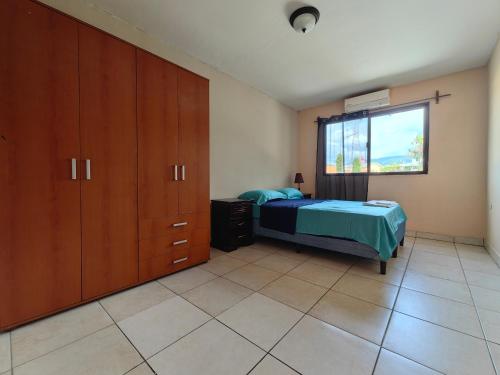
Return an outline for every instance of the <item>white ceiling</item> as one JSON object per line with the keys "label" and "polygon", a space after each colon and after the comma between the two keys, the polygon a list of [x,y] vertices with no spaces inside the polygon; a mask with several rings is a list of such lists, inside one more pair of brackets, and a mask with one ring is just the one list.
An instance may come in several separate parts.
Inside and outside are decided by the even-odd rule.
{"label": "white ceiling", "polygon": [[[487,64],[500,29],[500,0],[312,0],[306,3],[284,0],[84,0],[103,9],[196,58],[258,89],[292,108],[302,109],[334,100],[362,91],[412,82]],[[316,29],[306,35],[297,34],[289,25],[288,18],[292,11],[302,5],[315,5],[322,14]]]}

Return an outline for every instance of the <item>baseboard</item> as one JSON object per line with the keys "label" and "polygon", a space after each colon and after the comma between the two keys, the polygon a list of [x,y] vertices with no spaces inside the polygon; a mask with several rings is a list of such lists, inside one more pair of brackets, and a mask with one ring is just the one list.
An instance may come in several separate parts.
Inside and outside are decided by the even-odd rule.
{"label": "baseboard", "polygon": [[470,237],[458,236],[453,236],[433,233],[427,232],[422,232],[410,230],[406,230],[406,236],[419,238],[450,242],[461,244],[471,245],[478,246],[485,246],[485,241],[481,238]]}
{"label": "baseboard", "polygon": [[499,267],[500,267],[500,255],[492,245],[487,241],[485,241],[485,246],[491,257],[492,257]]}

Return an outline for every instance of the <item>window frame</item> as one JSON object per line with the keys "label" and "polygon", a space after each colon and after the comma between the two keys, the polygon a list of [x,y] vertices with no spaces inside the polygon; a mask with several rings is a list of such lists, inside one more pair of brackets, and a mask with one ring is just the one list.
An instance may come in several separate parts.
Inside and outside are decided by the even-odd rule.
{"label": "window frame", "polygon": [[[360,176],[371,175],[375,176],[390,175],[423,175],[428,174],[429,168],[429,114],[430,106],[428,101],[421,103],[403,106],[398,106],[394,108],[375,110],[368,113],[368,122],[367,163],[367,172],[345,173],[327,173],[327,168],[326,130],[328,125],[333,123],[325,124],[324,133],[325,145],[323,165],[324,167],[324,176]],[[371,121],[372,117],[377,117],[394,113],[397,113],[409,111],[424,108],[424,125],[423,164],[423,171],[410,171],[388,172],[371,172]]]}

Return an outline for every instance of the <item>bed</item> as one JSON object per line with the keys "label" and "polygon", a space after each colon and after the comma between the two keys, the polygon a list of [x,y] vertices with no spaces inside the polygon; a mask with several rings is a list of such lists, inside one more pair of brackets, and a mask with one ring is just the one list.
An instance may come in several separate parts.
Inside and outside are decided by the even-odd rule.
{"label": "bed", "polygon": [[253,204],[253,227],[255,235],[272,238],[372,259],[380,260],[380,274],[386,274],[387,261],[392,257],[397,257],[398,245],[403,245],[407,218],[402,208],[398,205],[391,207],[378,207],[366,206],[362,202],[346,201],[299,199],[283,199],[269,201],[261,205]]}

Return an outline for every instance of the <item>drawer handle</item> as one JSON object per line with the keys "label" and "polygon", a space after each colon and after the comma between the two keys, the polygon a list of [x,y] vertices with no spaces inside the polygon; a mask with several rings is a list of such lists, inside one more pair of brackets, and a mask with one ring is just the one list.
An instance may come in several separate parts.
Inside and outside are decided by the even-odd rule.
{"label": "drawer handle", "polygon": [[173,242],[174,247],[175,246],[187,243],[189,241],[187,240],[179,240],[181,241],[177,241]]}
{"label": "drawer handle", "polygon": [[236,225],[240,226],[243,226],[247,223],[245,222],[241,222]]}
{"label": "drawer handle", "polygon": [[190,258],[188,257],[184,257],[173,261],[173,264],[176,264],[187,261]]}
{"label": "drawer handle", "polygon": [[238,239],[246,237],[248,235],[238,235],[237,237]]}
{"label": "drawer handle", "polygon": [[174,223],[173,226],[174,227],[180,227],[185,226],[189,223],[187,222],[182,222],[178,223]]}

